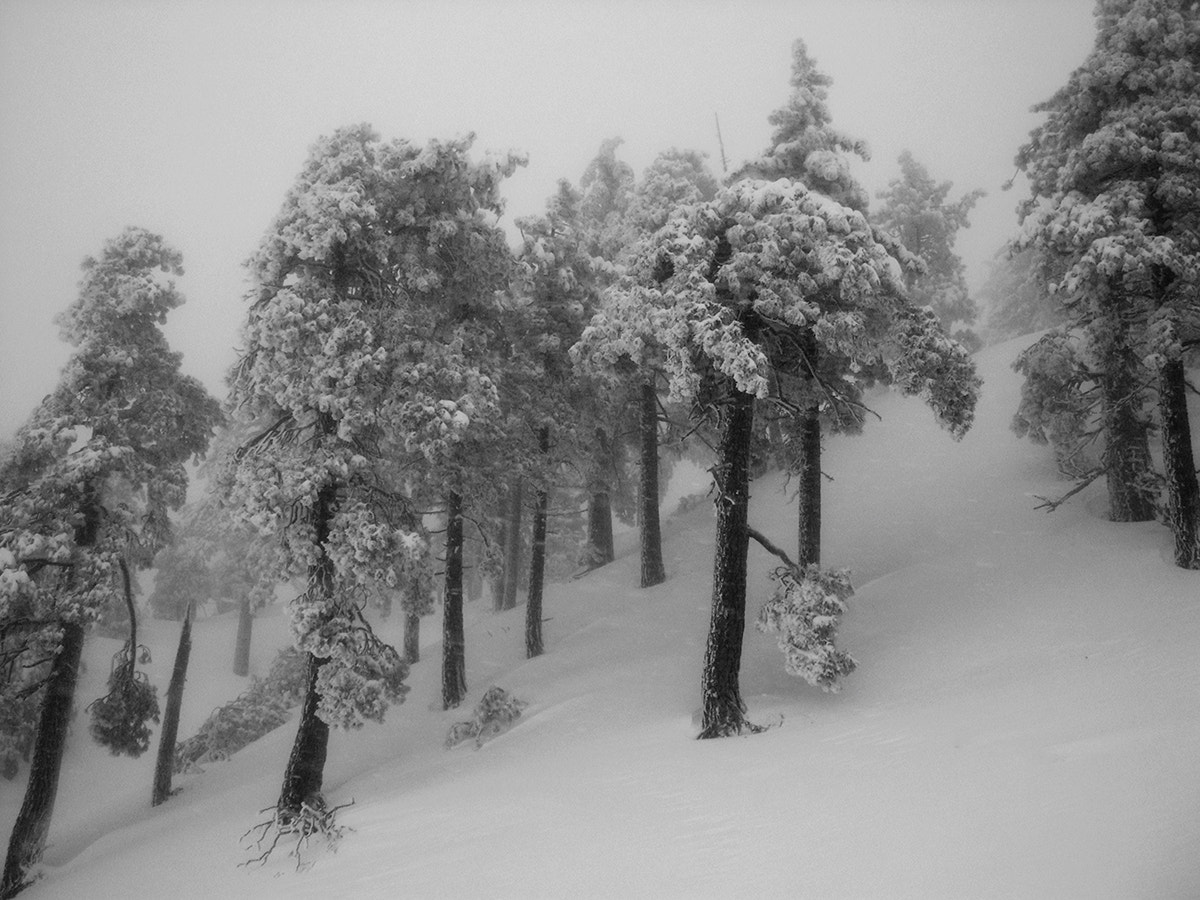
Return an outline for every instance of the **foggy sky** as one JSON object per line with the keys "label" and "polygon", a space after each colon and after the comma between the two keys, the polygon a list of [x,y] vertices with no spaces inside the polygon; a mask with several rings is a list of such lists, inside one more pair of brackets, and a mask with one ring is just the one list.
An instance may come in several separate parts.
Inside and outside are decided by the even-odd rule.
{"label": "foggy sky", "polygon": [[70,351],[51,320],[75,298],[81,261],[130,224],[156,230],[184,254],[186,303],[166,326],[173,348],[184,351],[184,368],[224,398],[223,372],[234,359],[244,288],[242,265],[269,225],[314,139],[340,126],[366,120],[385,138],[420,140],[476,132],[476,151],[522,149],[531,162],[506,185],[509,218],[540,212],[560,176],[576,181],[605,138],[624,137],[620,154],[639,174],[657,153],[672,146],[704,150],[719,173],[716,114],[731,167],[766,148],[769,113],[787,100],[791,42],[802,36],[821,69],[834,78],[829,100],[836,128],[868,142],[873,159],[856,170],[873,194],[898,174],[897,156],[907,147],[936,179],[954,181],[951,199],[975,187],[987,190],[958,246],[974,286],[982,279],[987,261],[1016,228],[1015,207],[1025,190],[1000,191],[1014,173],[1014,153],[1039,120],[1028,108],[1055,92],[1093,43],[1092,0],[847,0],[574,2],[404,2],[380,0],[199,0],[168,2],[6,0],[0,3],[0,438],[8,438],[53,385]]}

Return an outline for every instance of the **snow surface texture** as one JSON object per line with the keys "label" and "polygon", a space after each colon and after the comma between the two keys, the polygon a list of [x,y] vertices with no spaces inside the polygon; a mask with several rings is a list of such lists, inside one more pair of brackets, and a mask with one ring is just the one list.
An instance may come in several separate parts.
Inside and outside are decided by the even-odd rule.
{"label": "snow surface texture", "polygon": [[[708,502],[666,521],[667,583],[638,591],[635,535],[626,534],[622,558],[586,578],[547,590],[546,656],[525,661],[521,609],[497,615],[477,603],[467,606],[468,700],[460,710],[439,710],[438,646],[427,642],[406,703],[389,711],[385,724],[331,738],[326,795],[349,830],[335,853],[317,852],[304,873],[281,853],[260,869],[246,869],[239,838],[275,800],[295,721],[200,775],[176,778],[183,791],[157,810],[148,808],[153,758],[115,759],[90,742],[76,717],[42,881],[23,895],[31,900],[131,896],[187,898],[407,897],[1180,898],[1200,896],[1200,715],[1200,575],[1171,566],[1169,533],[1157,524],[1117,525],[1105,521],[1102,483],[1052,515],[1034,510],[1034,496],[1062,493],[1049,451],[1018,440],[1007,431],[1019,391],[1009,363],[1029,338],[986,351],[978,361],[986,382],[975,429],[956,445],[920,403],[885,394],[874,402],[885,421],[868,423],[864,436],[828,441],[824,559],[854,569],[855,589],[839,640],[860,664],[837,696],[786,675],[774,636],[747,629],[742,685],[752,721],[783,724],[751,738],[693,741],[709,601],[713,517]],[[198,622],[180,735],[191,734],[211,709],[246,685],[228,674],[237,614]],[[511,729],[481,747],[442,748],[445,734],[493,683],[530,703]],[[755,484],[751,523],[786,547],[795,542],[795,515],[777,476]],[[147,621],[151,678],[165,691],[178,626]],[[256,623],[254,669],[263,672],[286,631],[278,609]],[[98,696],[115,642],[92,637],[81,697]],[[768,593],[773,558],[752,544],[750,622]],[[7,834],[21,797],[21,784],[0,783],[0,827]],[[422,634],[437,639],[437,621],[426,620]],[[400,640],[396,616],[383,635]]]}

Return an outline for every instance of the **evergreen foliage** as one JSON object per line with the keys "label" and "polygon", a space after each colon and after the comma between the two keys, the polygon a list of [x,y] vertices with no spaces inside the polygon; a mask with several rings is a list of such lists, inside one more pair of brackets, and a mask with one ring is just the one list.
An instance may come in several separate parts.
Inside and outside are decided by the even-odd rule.
{"label": "evergreen foliage", "polygon": [[857,667],[853,658],[835,646],[837,627],[846,607],[846,601],[853,593],[848,570],[822,571],[814,565],[801,570],[787,566],[778,568],[771,574],[775,585],[771,598],[762,606],[756,623],[760,631],[778,634],[779,649],[785,654],[787,672],[827,691],[838,692],[842,678]]}
{"label": "evergreen foliage", "polygon": [[1021,206],[1025,230],[1017,246],[1033,248],[1041,264],[1041,277],[1067,311],[1066,325],[1082,346],[1078,356],[1099,386],[1105,444],[1103,462],[1109,489],[1111,517],[1119,522],[1152,518],[1156,493],[1146,484],[1150,463],[1148,447],[1150,384],[1156,381],[1170,516],[1176,535],[1178,563],[1186,567],[1200,565],[1196,534],[1196,483],[1185,407],[1180,402],[1184,351],[1198,336],[1196,284],[1200,277],[1200,65],[1200,8],[1190,0],[1102,0],[1097,7],[1097,38],[1091,54],[1055,95],[1035,108],[1048,115],[1018,154],[1017,163],[1031,181],[1031,197]]}
{"label": "evergreen foliage", "polygon": [[[145,566],[171,537],[169,511],[182,505],[187,483],[185,464],[205,451],[220,408],[195,379],[180,374],[180,354],[171,351],[160,329],[169,312],[183,301],[171,277],[182,274],[181,256],[157,235],[131,227],[105,244],[99,257],[85,259],[78,297],[58,319],[64,338],[75,346],[55,389],[31,415],[0,473],[0,660],[0,707],[8,719],[38,690],[42,695],[29,782],[8,848],[0,895],[7,897],[19,891],[42,854],[56,794],[85,632],[123,591],[132,614],[128,566]],[[144,718],[155,713],[145,682],[133,672],[133,640],[128,662],[114,669],[113,694],[100,706],[99,734],[119,750],[137,752],[145,739]],[[11,673],[28,666],[25,677],[13,678]],[[40,684],[29,676],[45,672]]]}
{"label": "evergreen foliage", "polygon": [[450,748],[469,740],[473,740],[477,749],[487,741],[497,736],[510,728],[528,704],[514,697],[497,685],[488,688],[475,707],[471,720],[452,725],[446,739],[446,747]]}
{"label": "evergreen foliage", "polygon": [[967,290],[964,265],[953,249],[958,230],[969,226],[968,215],[984,191],[975,189],[952,202],[948,200],[952,182],[936,182],[910,152],[904,151],[899,158],[901,173],[878,197],[885,202],[873,217],[878,225],[895,236],[907,250],[919,259],[923,266],[910,268],[906,275],[909,301],[916,307],[930,306],[946,332],[953,332],[956,340],[973,350],[982,345],[978,336],[967,328],[976,322],[977,307]]}
{"label": "evergreen foliage", "polygon": [[201,726],[197,734],[177,744],[174,751],[175,773],[195,772],[208,762],[223,760],[286,722],[291,716],[291,712],[302,701],[306,684],[305,657],[294,647],[287,647],[277,653],[266,676],[254,679],[250,687],[236,698],[213,711]]}

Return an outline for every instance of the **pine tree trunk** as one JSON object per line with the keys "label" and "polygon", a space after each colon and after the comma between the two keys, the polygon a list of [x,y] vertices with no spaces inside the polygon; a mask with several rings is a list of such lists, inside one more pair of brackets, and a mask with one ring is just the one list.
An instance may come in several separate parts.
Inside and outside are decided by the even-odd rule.
{"label": "pine tree trunk", "polygon": [[406,612],[404,622],[403,647],[403,655],[406,662],[410,665],[420,661],[420,617],[417,613]]}
{"label": "pine tree trunk", "polygon": [[588,543],[587,564],[588,568],[596,568],[612,562],[615,556],[613,542],[612,515],[610,497],[608,491],[595,491],[590,496],[588,510]]}
{"label": "pine tree trunk", "polygon": [[507,532],[508,542],[505,548],[505,569],[504,594],[502,610],[515,609],[520,578],[520,569],[522,554],[523,483],[519,477],[515,481],[510,494],[507,522]]}
{"label": "pine tree trunk", "polygon": [[307,684],[296,738],[287,765],[277,811],[284,821],[298,816],[305,802],[312,802],[320,797],[323,781],[323,771],[327,756],[329,727],[317,714],[320,697],[317,687],[317,679],[321,668],[328,660],[307,653]]}
{"label": "pine tree trunk", "polygon": [[239,617],[232,671],[236,676],[247,676],[249,672],[249,665],[253,623],[253,613],[251,607],[251,601],[248,597],[243,599],[239,611]]}
{"label": "pine tree trunk", "polygon": [[745,718],[739,683],[740,660],[745,627],[750,449],[753,431],[754,397],[733,388],[728,416],[719,444],[715,478],[718,491],[712,607],[702,681],[702,728],[699,738],[714,738],[738,733],[749,726]]}
{"label": "pine tree trunk", "polygon": [[[317,685],[318,674],[326,659],[307,653],[307,685],[295,741],[286,767],[280,796],[277,805],[277,814],[284,822],[300,814],[304,802],[319,801],[328,746],[329,727],[317,714],[320,697]],[[313,511],[314,537],[321,556],[309,569],[309,590],[318,592],[327,602],[332,602],[334,590],[333,563],[325,551],[336,506],[336,485],[331,483],[320,489]]]}
{"label": "pine tree trunk", "polygon": [[491,580],[492,588],[493,611],[498,612],[503,611],[505,587],[507,583],[506,566],[508,547],[508,500],[506,496],[501,505],[501,511],[498,517],[499,529],[497,545],[500,549],[498,570]]}
{"label": "pine tree trunk", "polygon": [[1139,522],[1152,520],[1155,515],[1154,496],[1147,483],[1152,467],[1148,442],[1148,427],[1141,414],[1141,393],[1134,374],[1136,362],[1131,351],[1121,343],[1107,355],[1105,371],[1100,379],[1103,396],[1103,413],[1106,443],[1104,462],[1110,502],[1110,518],[1115,522]]}
{"label": "pine tree trunk", "polygon": [[1181,360],[1172,360],[1164,366],[1161,376],[1159,405],[1162,422],[1162,446],[1168,493],[1169,517],[1175,544],[1174,556],[1176,565],[1188,569],[1200,569],[1200,488],[1196,476],[1187,403],[1185,371]]}
{"label": "pine tree trunk", "polygon": [[658,442],[658,402],[653,380],[641,384],[640,459],[640,488],[639,505],[641,566],[640,587],[647,588],[660,584],[665,581],[659,513]]}
{"label": "pine tree trunk", "polygon": [[185,611],[167,695],[161,730],[152,791],[152,806],[160,805],[168,799],[172,790],[172,777],[174,770],[175,752],[182,701],[191,647],[191,629],[192,607],[190,602]]}
{"label": "pine tree trunk", "polygon": [[465,673],[465,641],[463,617],[462,562],[463,538],[462,497],[458,492],[450,491],[447,497],[447,507],[443,633],[442,696],[443,709],[455,708],[461,704],[467,689]]}
{"label": "pine tree trunk", "polygon": [[819,565],[821,556],[822,493],[821,458],[822,446],[819,407],[812,403],[803,410],[799,424],[801,453],[801,465],[799,475],[798,506],[798,564],[801,568],[811,565]]}
{"label": "pine tree trunk", "polygon": [[0,887],[0,898],[9,899],[25,887],[30,870],[39,862],[43,854],[54,808],[76,688],[84,639],[84,627],[75,623],[63,623],[60,649],[52,664],[42,703],[24,800],[12,830]]}
{"label": "pine tree trunk", "polygon": [[[546,543],[549,493],[544,485],[537,490],[533,525],[533,532],[525,628],[526,656],[531,659],[544,653],[542,629],[543,601],[546,553]],[[539,446],[543,456],[549,452],[549,430],[543,426],[539,433]]]}

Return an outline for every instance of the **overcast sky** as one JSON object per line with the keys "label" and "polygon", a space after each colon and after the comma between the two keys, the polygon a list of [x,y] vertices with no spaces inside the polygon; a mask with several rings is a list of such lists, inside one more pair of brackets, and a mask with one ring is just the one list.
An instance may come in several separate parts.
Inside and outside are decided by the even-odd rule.
{"label": "overcast sky", "polygon": [[223,398],[223,374],[234,358],[244,287],[242,264],[272,219],[314,139],[343,124],[367,121],[386,138],[424,139],[476,132],[478,151],[522,149],[531,161],[507,186],[509,217],[540,212],[558,177],[576,181],[604,138],[623,136],[622,156],[639,174],[657,153],[672,146],[702,150],[721,168],[714,116],[718,115],[730,166],[764,149],[771,131],[765,117],[787,99],[792,39],[803,37],[820,67],[834,79],[829,99],[836,127],[868,142],[874,158],[858,172],[873,194],[897,174],[896,157],[907,147],[938,179],[954,181],[953,197],[976,187],[987,191],[959,245],[973,285],[980,281],[988,259],[1013,231],[1021,185],[1004,194],[1016,150],[1039,119],[1028,108],[1056,90],[1092,47],[1092,0],[850,0],[573,2],[407,2],[403,0],[145,0],[0,0],[0,438],[10,436],[54,383],[69,351],[51,320],[75,298],[80,261],[129,224],[157,230],[184,254],[186,303],[168,323],[168,337],[185,355],[184,366]]}

